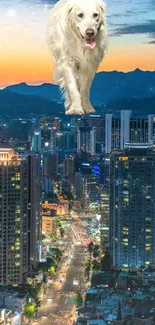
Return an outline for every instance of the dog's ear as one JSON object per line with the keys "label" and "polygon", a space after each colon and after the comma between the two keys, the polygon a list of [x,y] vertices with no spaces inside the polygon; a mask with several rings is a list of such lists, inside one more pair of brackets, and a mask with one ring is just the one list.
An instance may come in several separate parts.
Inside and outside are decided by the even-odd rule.
{"label": "dog's ear", "polygon": [[70,15],[71,11],[72,11],[74,4],[73,6],[73,1],[71,0],[67,2],[67,16]]}
{"label": "dog's ear", "polygon": [[104,13],[105,15],[106,8],[106,4],[101,0],[96,1],[98,2],[98,5],[103,15]]}
{"label": "dog's ear", "polygon": [[101,25],[104,25],[105,27],[106,23],[106,7],[105,3],[101,0],[97,0],[97,3],[99,7],[101,18]]}

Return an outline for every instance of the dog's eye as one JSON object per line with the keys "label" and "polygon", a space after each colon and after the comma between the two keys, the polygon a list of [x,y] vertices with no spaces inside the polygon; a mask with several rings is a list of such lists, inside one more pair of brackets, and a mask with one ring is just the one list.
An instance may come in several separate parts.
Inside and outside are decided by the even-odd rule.
{"label": "dog's eye", "polygon": [[93,16],[93,18],[97,18],[98,17],[98,13],[94,13]]}
{"label": "dog's eye", "polygon": [[84,14],[83,16],[83,13],[79,13],[78,16],[79,18],[83,18]]}

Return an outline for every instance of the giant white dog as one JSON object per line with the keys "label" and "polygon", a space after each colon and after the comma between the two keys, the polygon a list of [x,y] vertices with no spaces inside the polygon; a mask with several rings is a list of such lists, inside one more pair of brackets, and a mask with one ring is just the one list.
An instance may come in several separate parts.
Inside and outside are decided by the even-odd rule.
{"label": "giant white dog", "polygon": [[86,114],[95,111],[89,100],[89,94],[91,85],[97,69],[105,54],[107,42],[106,29],[105,4],[100,0],[59,0],[51,10],[48,32],[48,41],[55,63],[54,79],[63,91],[65,99],[65,106],[66,114]]}

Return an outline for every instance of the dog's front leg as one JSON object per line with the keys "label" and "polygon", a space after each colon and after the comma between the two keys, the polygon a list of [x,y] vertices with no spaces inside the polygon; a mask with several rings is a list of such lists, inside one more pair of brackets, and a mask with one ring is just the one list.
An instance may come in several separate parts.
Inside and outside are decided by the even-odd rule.
{"label": "dog's front leg", "polygon": [[91,76],[86,76],[88,75],[83,76],[81,80],[80,81],[80,88],[81,100],[81,104],[85,114],[96,112],[95,111],[93,107],[90,102],[89,98],[90,94],[90,89],[91,85],[94,75],[93,73]]}
{"label": "dog's front leg", "polygon": [[68,94],[70,99],[70,106],[68,110],[66,110],[66,114],[70,115],[73,114],[84,114],[84,110],[82,109],[81,102],[81,96],[79,92],[77,83],[76,78],[74,74],[74,71],[71,64],[66,62],[62,64],[62,74],[64,79],[65,87],[64,87]]}

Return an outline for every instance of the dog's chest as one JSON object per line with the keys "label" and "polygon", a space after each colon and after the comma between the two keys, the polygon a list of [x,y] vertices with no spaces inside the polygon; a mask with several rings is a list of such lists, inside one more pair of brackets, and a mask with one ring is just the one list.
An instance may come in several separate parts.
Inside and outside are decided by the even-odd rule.
{"label": "dog's chest", "polygon": [[93,71],[95,67],[97,68],[100,62],[97,51],[92,51],[88,49],[83,49],[82,51],[78,51],[76,52],[74,58],[73,56],[73,61],[75,65],[75,69],[78,71],[80,70],[84,71],[88,72],[86,71],[93,69]]}

